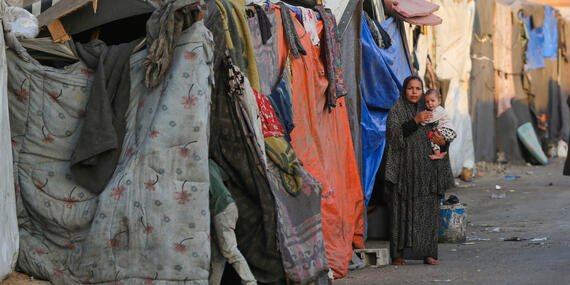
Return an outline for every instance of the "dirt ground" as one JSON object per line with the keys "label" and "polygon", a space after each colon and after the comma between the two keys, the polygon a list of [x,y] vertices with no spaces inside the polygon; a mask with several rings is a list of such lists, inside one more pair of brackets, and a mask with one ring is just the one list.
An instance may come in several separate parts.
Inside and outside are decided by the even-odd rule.
{"label": "dirt ground", "polygon": [[[388,266],[380,268],[366,268],[351,272],[344,278],[336,280],[332,284],[435,284],[439,283],[460,284],[570,284],[570,176],[561,176],[564,160],[560,158],[552,160],[551,164],[546,166],[521,166],[481,165],[479,175],[470,183],[461,182],[459,186],[447,192],[458,196],[461,202],[467,204],[467,244],[439,244],[439,259],[442,265],[432,266],[412,261],[403,266]],[[520,237],[523,241],[503,241],[513,237]],[[521,178],[507,179],[504,175],[515,175]],[[493,194],[497,197],[505,196],[501,199],[492,198]]]}

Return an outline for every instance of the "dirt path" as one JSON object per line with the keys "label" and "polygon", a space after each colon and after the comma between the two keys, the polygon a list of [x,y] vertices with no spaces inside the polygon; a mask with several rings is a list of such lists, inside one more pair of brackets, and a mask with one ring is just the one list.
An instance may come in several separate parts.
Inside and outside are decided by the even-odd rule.
{"label": "dirt path", "polygon": [[[457,244],[439,244],[440,266],[430,266],[412,262],[405,266],[389,266],[381,268],[367,268],[357,271],[351,271],[345,278],[332,282],[336,284],[514,284],[570,284],[570,177],[562,176],[563,159],[554,159],[549,166],[508,166],[504,169],[496,166],[489,167],[484,176],[475,178],[472,183],[461,183],[459,187],[448,193],[457,195],[462,202],[468,204],[468,224],[467,233],[469,245]],[[526,240],[514,242],[504,240],[512,237],[547,239],[535,241]],[[506,179],[504,175],[516,175],[521,177],[514,179]],[[494,199],[490,197],[494,194],[499,197],[504,194],[504,199]],[[500,190],[495,186],[500,185]]]}

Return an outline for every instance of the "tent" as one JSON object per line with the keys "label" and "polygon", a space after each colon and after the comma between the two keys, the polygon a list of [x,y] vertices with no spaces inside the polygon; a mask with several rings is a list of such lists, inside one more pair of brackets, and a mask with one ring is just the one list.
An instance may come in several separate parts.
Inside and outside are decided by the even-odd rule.
{"label": "tent", "polygon": [[[18,228],[15,205],[15,192],[14,185],[11,147],[12,147],[9,121],[7,91],[7,72],[4,37],[4,29],[0,25],[0,127],[3,131],[0,137],[0,147],[1,151],[0,172],[2,176],[0,188],[0,216],[2,216],[2,223],[0,227],[0,266],[0,280],[4,280],[12,271],[15,267],[19,248]],[[4,15],[6,7],[4,2],[0,2],[0,15]]]}

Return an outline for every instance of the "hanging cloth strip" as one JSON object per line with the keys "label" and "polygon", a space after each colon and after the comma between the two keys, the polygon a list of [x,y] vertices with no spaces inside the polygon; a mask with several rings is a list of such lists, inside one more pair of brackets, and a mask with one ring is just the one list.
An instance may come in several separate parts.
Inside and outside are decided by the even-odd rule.
{"label": "hanging cloth strip", "polygon": [[302,44],[298,34],[297,34],[288,6],[282,2],[276,4],[281,7],[281,11],[282,11],[281,15],[283,24],[284,31],[286,36],[292,53],[295,58],[300,58],[300,54],[307,55],[307,53]]}
{"label": "hanging cloth strip", "polygon": [[341,97],[345,96],[347,93],[343,77],[342,62],[342,58],[340,44],[340,40],[338,37],[337,24],[334,16],[329,10],[325,10],[323,6],[316,6],[315,8],[321,15],[323,19],[324,31],[323,30],[324,36],[323,50],[325,53],[325,69],[329,83],[326,94],[327,96],[326,106],[330,112],[334,106],[336,108],[336,100]]}
{"label": "hanging cloth strip", "polygon": [[179,0],[175,1],[170,1],[163,5],[153,13],[147,22],[146,27],[147,31],[146,38],[146,42],[148,49],[148,54],[143,62],[146,69],[145,84],[148,88],[154,88],[163,82],[164,76],[167,72],[170,66],[172,60],[173,52],[176,47],[182,31],[194,23],[197,15],[199,1],[195,0]]}
{"label": "hanging cloth strip", "polygon": [[261,33],[262,43],[265,45],[272,35],[271,33],[272,25],[267,15],[260,5],[253,5],[256,14],[258,19],[259,27]]}

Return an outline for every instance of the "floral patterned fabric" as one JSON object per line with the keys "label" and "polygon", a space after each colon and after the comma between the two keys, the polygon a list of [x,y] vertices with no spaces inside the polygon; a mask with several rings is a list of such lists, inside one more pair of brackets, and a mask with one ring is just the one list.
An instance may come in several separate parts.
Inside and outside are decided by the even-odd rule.
{"label": "floral patterned fabric", "polygon": [[261,94],[254,90],[255,97],[259,110],[260,117],[262,126],[263,136],[266,137],[278,136],[280,137],[284,135],[283,129],[281,126],[269,101],[265,95]]}
{"label": "floral patterned fabric", "polygon": [[[60,70],[24,62],[10,51],[8,61],[10,66],[9,93],[16,184],[17,183],[21,249],[18,265],[24,272],[57,284],[91,283],[136,284],[159,282],[163,284],[207,284],[210,264],[210,217],[209,208],[208,141],[213,49],[212,37],[201,21],[183,32],[173,55],[173,64],[160,85],[153,89],[147,89],[144,84],[145,74],[142,61],[147,51],[141,51],[131,57],[131,86],[130,103],[127,113],[127,132],[119,163],[112,179],[103,192],[97,197],[75,183],[69,171],[69,159],[82,125],[82,114],[89,95],[90,73],[81,62]],[[60,95],[54,98],[53,91]]]}

